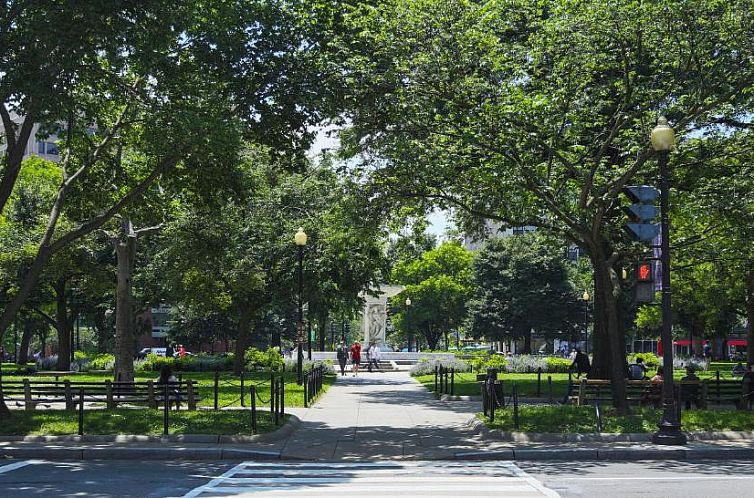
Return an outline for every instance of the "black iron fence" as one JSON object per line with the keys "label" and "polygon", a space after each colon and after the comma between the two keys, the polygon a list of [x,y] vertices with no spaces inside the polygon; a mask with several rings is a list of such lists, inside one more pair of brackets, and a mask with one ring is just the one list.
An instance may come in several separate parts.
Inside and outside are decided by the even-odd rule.
{"label": "black iron fence", "polygon": [[324,366],[314,367],[311,371],[304,373],[303,385],[304,389],[304,406],[308,407],[311,403],[319,394],[322,390],[324,382],[324,377],[326,370]]}
{"label": "black iron fence", "polygon": [[448,368],[441,365],[436,365],[434,373],[434,391],[438,396],[443,394],[454,395],[455,389],[455,368]]}

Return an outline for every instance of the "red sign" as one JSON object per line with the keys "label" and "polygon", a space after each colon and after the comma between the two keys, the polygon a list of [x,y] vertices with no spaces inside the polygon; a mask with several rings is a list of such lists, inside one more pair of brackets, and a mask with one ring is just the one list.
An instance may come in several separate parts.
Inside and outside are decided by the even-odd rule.
{"label": "red sign", "polygon": [[640,262],[637,267],[637,280],[640,282],[652,282],[652,277],[651,264],[648,262]]}

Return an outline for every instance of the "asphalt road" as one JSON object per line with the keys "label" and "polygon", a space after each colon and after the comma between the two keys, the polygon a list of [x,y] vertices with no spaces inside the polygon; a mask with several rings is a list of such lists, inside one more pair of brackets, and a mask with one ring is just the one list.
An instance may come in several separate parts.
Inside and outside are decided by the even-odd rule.
{"label": "asphalt road", "polygon": [[[612,498],[645,496],[658,497],[674,497],[749,496],[754,488],[754,461],[644,461],[637,462],[515,462],[515,466],[526,472],[505,479],[524,479],[531,485],[541,484],[563,497],[607,497]],[[196,462],[74,461],[66,462],[5,460],[0,463],[0,496],[17,497],[60,496],[113,497],[178,497],[193,493],[212,484],[224,475],[229,476],[239,467],[239,462]],[[468,481],[469,496],[475,496],[472,491],[483,475],[494,476],[502,462],[474,462],[454,474],[454,485]],[[256,488],[255,479],[235,479],[245,483],[243,493],[252,496],[264,490]],[[295,488],[296,496],[307,496],[307,488],[299,485]],[[430,465],[443,469],[443,462],[421,462],[418,467]],[[414,478],[409,469],[403,469],[398,473],[408,475],[407,487]],[[295,466],[306,464],[293,463],[286,472],[296,475]],[[394,495],[413,496],[408,489]],[[368,486],[359,496],[371,496]],[[320,484],[319,489],[313,486],[310,490],[325,491]],[[353,478],[347,486],[358,485]],[[414,475],[427,475],[424,470]],[[332,496],[345,496],[336,492]]]}
{"label": "asphalt road", "polygon": [[553,490],[565,498],[587,497],[632,498],[644,496],[655,498],[663,497],[706,498],[718,496],[733,497],[751,496],[754,485],[754,462],[735,460],[727,461],[715,460],[711,461],[661,461],[621,462],[515,462],[519,467],[548,488]]}

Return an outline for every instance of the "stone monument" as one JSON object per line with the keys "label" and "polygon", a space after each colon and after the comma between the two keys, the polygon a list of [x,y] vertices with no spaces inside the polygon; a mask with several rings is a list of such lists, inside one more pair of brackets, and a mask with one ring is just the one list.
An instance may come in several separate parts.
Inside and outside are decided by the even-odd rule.
{"label": "stone monument", "polygon": [[404,286],[382,284],[375,290],[378,294],[376,296],[371,293],[366,293],[361,296],[365,298],[365,305],[363,315],[364,344],[367,345],[373,341],[379,344],[383,344],[385,340],[387,316],[387,300],[398,294],[404,290]]}

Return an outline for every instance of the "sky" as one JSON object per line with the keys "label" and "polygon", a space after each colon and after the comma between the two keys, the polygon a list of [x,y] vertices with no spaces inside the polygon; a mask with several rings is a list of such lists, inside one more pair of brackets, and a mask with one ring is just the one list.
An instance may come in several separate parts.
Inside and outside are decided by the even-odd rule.
{"label": "sky", "polygon": [[[335,129],[331,127],[329,128],[321,128],[310,150],[310,157],[316,157],[325,149],[333,149],[338,147],[339,143],[335,136],[328,136],[328,131]],[[441,238],[450,225],[447,212],[443,210],[434,210],[428,217],[429,225],[428,232]]]}

